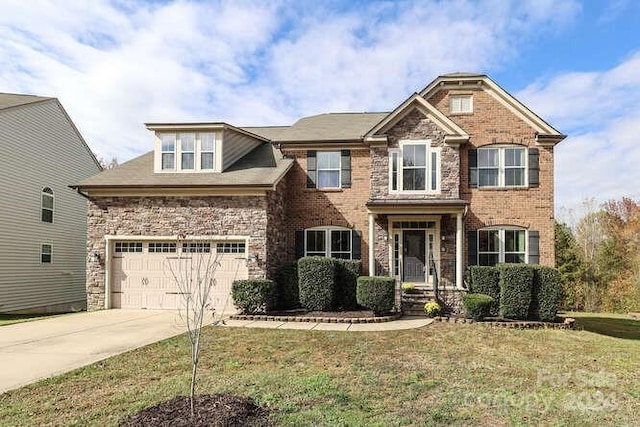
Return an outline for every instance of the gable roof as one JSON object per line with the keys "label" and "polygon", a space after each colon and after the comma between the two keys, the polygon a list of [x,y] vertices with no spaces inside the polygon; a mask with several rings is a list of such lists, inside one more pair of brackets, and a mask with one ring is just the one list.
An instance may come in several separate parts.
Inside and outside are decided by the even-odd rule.
{"label": "gable roof", "polygon": [[0,110],[6,109],[10,108],[42,101],[55,99],[55,98],[30,95],[7,93],[0,93]]}
{"label": "gable roof", "polygon": [[375,126],[366,134],[369,141],[376,141],[376,135],[381,136],[408,114],[416,108],[420,111],[445,132],[445,142],[459,144],[465,142],[469,139],[469,135],[461,128],[432,105],[426,101],[420,94],[414,93],[391,113]]}
{"label": "gable roof", "polygon": [[244,127],[244,126],[239,128],[242,129],[253,134],[266,138],[272,141],[280,136],[286,129],[290,128],[290,126],[252,126]]}
{"label": "gable roof", "polygon": [[537,139],[539,143],[548,143],[555,144],[567,137],[552,126],[501,87],[487,75],[483,74],[467,73],[458,72],[439,76],[423,89],[420,93],[427,101],[441,90],[448,89],[462,89],[472,87],[481,87],[487,93],[500,102],[522,120],[530,125],[537,133]]}
{"label": "gable roof", "polygon": [[371,128],[390,113],[384,112],[371,113],[366,112],[362,113],[328,113],[306,117],[300,119],[290,127],[282,131],[273,141],[278,143],[346,141],[361,141]]}
{"label": "gable roof", "polygon": [[236,162],[222,173],[154,173],[154,152],[152,151],[120,165],[113,169],[103,171],[72,186],[79,189],[117,188],[187,188],[210,187],[272,187],[280,180],[293,164],[293,160],[284,158],[282,154],[269,143],[263,143]]}

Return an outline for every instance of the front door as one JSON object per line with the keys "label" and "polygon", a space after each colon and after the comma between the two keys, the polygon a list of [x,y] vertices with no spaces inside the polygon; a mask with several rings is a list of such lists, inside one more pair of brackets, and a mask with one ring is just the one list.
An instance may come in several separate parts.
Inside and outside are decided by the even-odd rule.
{"label": "front door", "polygon": [[426,234],[425,230],[404,230],[403,233],[403,276],[402,281],[406,282],[425,283],[426,259]]}

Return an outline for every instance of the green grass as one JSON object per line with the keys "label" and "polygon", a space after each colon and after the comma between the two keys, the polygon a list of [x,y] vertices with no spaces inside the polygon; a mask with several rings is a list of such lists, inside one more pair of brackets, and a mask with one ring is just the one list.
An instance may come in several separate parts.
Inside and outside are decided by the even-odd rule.
{"label": "green grass", "polygon": [[[559,426],[640,425],[640,371],[640,340],[615,338],[587,331],[491,329],[485,325],[437,323],[418,330],[370,333],[275,330],[235,328],[210,328],[205,331],[198,393],[227,392],[249,396],[274,409],[274,423],[278,425],[350,426],[449,425],[550,425]],[[116,425],[124,416],[187,391],[189,382],[189,350],[186,337],[180,336],[0,396],[0,425]]]}
{"label": "green grass", "polygon": [[60,314],[4,314],[0,313],[0,327],[8,325],[36,320],[40,320],[41,319],[59,315]]}
{"label": "green grass", "polygon": [[572,317],[576,319],[576,328],[612,337],[627,339],[640,340],[640,320],[633,319],[627,314],[597,313],[575,312],[568,312],[561,315],[564,317]]}

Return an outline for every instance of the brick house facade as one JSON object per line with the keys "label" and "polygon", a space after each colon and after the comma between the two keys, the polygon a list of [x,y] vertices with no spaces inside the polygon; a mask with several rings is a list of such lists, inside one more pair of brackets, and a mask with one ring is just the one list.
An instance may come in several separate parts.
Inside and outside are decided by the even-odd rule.
{"label": "brick house facade", "polygon": [[163,284],[149,291],[145,268],[159,265],[158,242],[178,253],[171,242],[181,232],[208,244],[211,252],[224,251],[229,278],[274,278],[280,266],[301,256],[317,255],[362,259],[363,274],[396,276],[398,283],[409,282],[425,288],[441,287],[454,309],[464,288],[463,273],[466,265],[511,262],[554,264],[553,173],[553,147],[565,137],[482,74],[452,74],[438,77],[420,93],[416,93],[390,113],[342,113],[305,117],[289,127],[237,128],[223,123],[147,125],[156,135],[155,151],[76,185],[89,198],[88,235],[89,254],[87,287],[90,309],[129,305],[144,306],[145,291],[162,307]]}

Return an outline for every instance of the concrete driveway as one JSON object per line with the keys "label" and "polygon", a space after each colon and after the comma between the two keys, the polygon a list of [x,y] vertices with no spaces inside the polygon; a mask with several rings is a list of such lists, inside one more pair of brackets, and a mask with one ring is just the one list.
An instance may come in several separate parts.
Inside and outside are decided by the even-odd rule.
{"label": "concrete driveway", "polygon": [[93,312],[85,312],[0,327],[0,393],[20,387],[44,378],[52,377],[121,353],[177,335],[186,331],[177,313],[169,311],[131,310],[104,310]]}

